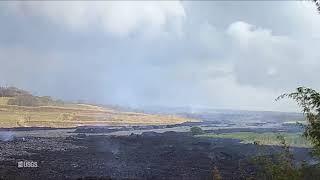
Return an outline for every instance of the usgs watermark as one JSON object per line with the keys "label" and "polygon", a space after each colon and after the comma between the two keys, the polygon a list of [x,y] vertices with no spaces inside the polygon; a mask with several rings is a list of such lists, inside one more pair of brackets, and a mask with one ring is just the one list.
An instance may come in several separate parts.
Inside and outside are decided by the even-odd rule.
{"label": "usgs watermark", "polygon": [[38,163],[34,161],[20,161],[17,163],[19,169],[20,168],[37,168],[38,167]]}

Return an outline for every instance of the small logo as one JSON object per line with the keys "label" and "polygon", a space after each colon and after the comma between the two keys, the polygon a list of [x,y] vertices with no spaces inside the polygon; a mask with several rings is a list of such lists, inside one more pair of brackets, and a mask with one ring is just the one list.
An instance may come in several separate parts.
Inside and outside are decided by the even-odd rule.
{"label": "small logo", "polygon": [[19,161],[18,164],[18,168],[22,168],[23,166],[23,161]]}
{"label": "small logo", "polygon": [[31,161],[19,161],[18,164],[18,168],[37,168],[38,166],[37,162]]}

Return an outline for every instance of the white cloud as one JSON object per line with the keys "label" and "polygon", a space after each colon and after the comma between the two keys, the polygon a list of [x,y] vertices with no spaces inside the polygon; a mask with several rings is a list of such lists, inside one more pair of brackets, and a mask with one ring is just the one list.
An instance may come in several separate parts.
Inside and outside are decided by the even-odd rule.
{"label": "white cloud", "polygon": [[280,43],[288,43],[289,39],[285,36],[277,36],[273,35],[271,30],[270,29],[260,28],[242,21],[238,21],[229,25],[228,30],[227,28],[227,33],[232,37],[239,43],[242,48],[246,48],[254,43],[259,44],[271,43],[275,44]]}
{"label": "white cloud", "polygon": [[320,63],[315,61],[318,56],[315,55],[316,50],[314,45],[319,43],[319,41],[309,42],[311,41],[303,41],[292,36],[278,35],[273,34],[271,30],[259,27],[243,22],[235,22],[230,25],[227,32],[234,41],[232,57],[235,65],[234,71],[236,79],[242,84],[249,85],[255,87],[261,87],[275,89],[294,88],[303,85],[307,86],[311,84],[317,87],[317,78],[313,75],[320,69]]}
{"label": "white cloud", "polygon": [[[274,102],[274,98],[284,92],[289,92],[300,85],[320,88],[318,77],[320,70],[318,50],[319,42],[317,38],[319,16],[308,4],[308,8],[299,7],[299,2],[240,2],[201,2],[197,11],[193,9],[197,3],[190,1],[190,11],[185,12],[184,6],[178,1],[140,1],[116,2],[112,1],[94,2],[83,1],[75,2],[59,1],[31,2],[16,1],[14,2],[4,2],[11,8],[12,16],[3,16],[1,20],[7,18],[6,22],[13,20],[8,26],[2,28],[3,46],[22,47],[26,49],[0,49],[0,62],[5,65],[0,66],[2,82],[37,90],[44,95],[55,95],[63,98],[96,100],[101,103],[112,103],[126,105],[174,105],[178,106],[191,105],[209,106],[219,108],[274,110],[293,110],[294,106]],[[129,38],[135,33],[146,35],[157,35],[158,39]],[[20,23],[21,19],[31,23],[32,28],[26,28],[26,23]],[[43,24],[53,31],[41,32]],[[107,36],[103,33],[124,37],[120,39]],[[175,32],[180,33],[183,27],[183,36],[177,38]],[[25,28],[22,31],[11,31],[17,27]],[[13,18],[12,14],[20,17],[17,21]],[[209,13],[201,14],[207,8]],[[163,34],[169,38],[160,38]]]}
{"label": "white cloud", "polygon": [[165,31],[170,25],[175,30],[179,30],[181,23],[186,15],[182,4],[178,1],[93,1],[95,2],[87,1],[16,1],[6,3],[10,10],[17,13],[21,16],[38,16],[55,24],[66,26],[68,28],[75,31],[81,31],[90,29],[94,29],[97,27],[106,32],[108,32],[118,36],[125,36],[133,32],[141,31],[149,33],[154,31],[159,32]]}
{"label": "white cloud", "polygon": [[291,2],[284,6],[282,10],[283,15],[281,16],[285,17],[289,17],[290,22],[285,22],[289,25],[294,28],[293,34],[305,39],[308,38],[320,38],[320,28],[319,13],[317,12],[317,8],[314,2],[310,1],[298,1],[294,2]]}

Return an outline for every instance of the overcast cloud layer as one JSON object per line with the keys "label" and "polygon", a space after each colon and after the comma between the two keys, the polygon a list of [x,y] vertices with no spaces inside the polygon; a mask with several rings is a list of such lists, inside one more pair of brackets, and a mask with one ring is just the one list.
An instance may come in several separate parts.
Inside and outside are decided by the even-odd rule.
{"label": "overcast cloud layer", "polygon": [[0,2],[0,85],[12,85],[27,89],[39,95],[48,95],[69,100],[85,100],[97,103],[131,106],[184,106],[260,110],[296,111],[296,106],[289,102],[273,102],[280,93],[294,90],[297,86],[307,86],[319,89],[320,56],[319,52],[320,38],[320,16],[311,2],[290,1],[278,2],[230,2],[163,1],[147,2],[125,1],[115,2],[111,1],[93,2],[84,1],[76,2],[30,1]]}

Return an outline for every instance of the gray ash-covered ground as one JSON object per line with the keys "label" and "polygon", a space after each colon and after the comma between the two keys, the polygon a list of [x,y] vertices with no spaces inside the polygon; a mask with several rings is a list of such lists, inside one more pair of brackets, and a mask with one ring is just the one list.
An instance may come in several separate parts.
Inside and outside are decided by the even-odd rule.
{"label": "gray ash-covered ground", "polygon": [[[212,171],[215,165],[219,168],[220,172],[224,179],[241,179],[240,173],[248,175],[253,171],[252,166],[246,161],[258,153],[257,146],[248,144],[241,144],[238,140],[224,139],[218,139],[196,138],[187,133],[168,132],[164,133],[158,133],[148,132],[141,135],[117,136],[89,135],[80,134],[64,137],[37,137],[15,138],[10,141],[0,141],[0,151],[1,155],[0,170],[0,179],[93,179],[199,179],[212,179]],[[24,160],[35,161],[39,164],[37,168],[18,168],[17,163]],[[308,149],[300,148],[295,148],[296,160],[306,160],[308,156]],[[271,153],[278,151],[279,147],[265,146],[270,154]]]}
{"label": "gray ash-covered ground", "polygon": [[127,131],[142,130],[146,130],[161,129],[179,127],[184,125],[182,122],[182,124],[164,125],[155,125],[137,126],[80,126],[75,129],[74,133],[110,133],[120,131]]}

